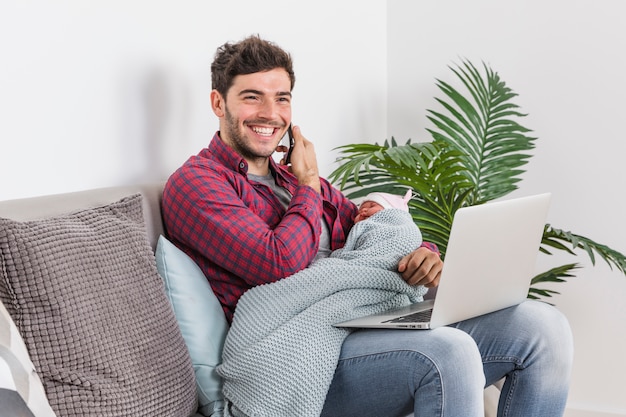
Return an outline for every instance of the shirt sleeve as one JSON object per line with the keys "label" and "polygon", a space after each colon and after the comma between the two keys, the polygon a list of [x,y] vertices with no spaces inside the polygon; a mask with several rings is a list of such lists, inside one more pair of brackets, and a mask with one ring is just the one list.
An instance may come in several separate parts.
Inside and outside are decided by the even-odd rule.
{"label": "shirt sleeve", "polygon": [[422,247],[424,247],[428,249],[433,252],[438,253],[436,254],[440,255],[440,252],[436,244],[429,242],[421,242],[423,243],[419,246]]}

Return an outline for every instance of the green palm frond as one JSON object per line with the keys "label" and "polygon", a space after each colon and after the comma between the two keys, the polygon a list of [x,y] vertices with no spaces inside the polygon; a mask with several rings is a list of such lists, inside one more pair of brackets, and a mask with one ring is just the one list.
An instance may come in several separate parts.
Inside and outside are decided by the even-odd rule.
{"label": "green palm frond", "polygon": [[573,271],[580,268],[579,264],[573,263],[553,268],[534,277],[531,281],[531,287],[529,290],[528,298],[534,299],[538,299],[541,297],[550,297],[553,295],[561,293],[553,290],[537,288],[536,285],[544,283],[560,283],[564,282],[569,278],[575,277]]}
{"label": "green palm frond", "polygon": [[484,64],[485,76],[481,75],[471,63],[464,61],[462,66],[451,68],[468,91],[472,99],[467,99],[456,89],[444,81],[437,80],[437,86],[450,100],[435,99],[448,113],[428,110],[428,118],[437,129],[427,129],[434,139],[460,151],[464,154],[461,163],[467,170],[468,178],[474,185],[474,192],[471,200],[477,204],[501,197],[517,189],[517,183],[521,180],[520,175],[524,172],[521,168],[531,156],[528,152],[533,149],[536,138],[525,135],[530,131],[513,119],[526,116],[518,111],[519,106],[510,101],[517,96],[502,80],[497,73]]}
{"label": "green palm frond", "polygon": [[411,188],[417,193],[416,198],[422,200],[421,197],[436,194],[436,188],[465,187],[471,186],[464,172],[464,168],[458,163],[463,153],[434,143],[411,143],[409,139],[405,145],[398,145],[393,138],[391,144],[386,141],[383,145],[373,144],[365,144],[347,145],[337,148],[342,156],[337,159],[340,165],[329,177],[331,182],[338,183],[340,188],[345,191],[348,198],[357,198],[365,195],[372,191],[393,192]]}
{"label": "green palm frond", "polygon": [[[425,240],[437,244],[444,257],[454,214],[459,208],[483,203],[502,197],[516,189],[534,148],[535,138],[527,135],[531,131],[517,121],[526,116],[512,100],[517,96],[502,80],[499,75],[483,63],[483,73],[467,60],[450,70],[458,77],[460,88],[456,88],[450,83],[436,79],[436,85],[445,97],[435,99],[441,110],[427,110],[427,117],[434,127],[425,129],[432,135],[432,141],[426,142],[398,144],[393,137],[382,145],[374,144],[352,144],[339,147],[338,167],[328,178],[343,190],[349,198],[357,199],[375,191],[402,194],[409,188],[414,191],[414,197],[408,204],[414,220],[421,230]],[[560,250],[576,256],[576,250],[581,250],[588,255],[594,265],[597,255],[626,275],[626,257],[621,253],[587,238],[546,225],[540,249],[541,253],[550,254],[552,250]],[[558,292],[553,290],[537,288],[536,284],[565,282],[579,266],[575,264],[566,264],[538,275],[533,279],[529,298],[550,297]]]}
{"label": "green palm frond", "polygon": [[596,242],[586,237],[558,229],[552,228],[548,223],[544,230],[542,241],[541,252],[551,255],[550,248],[566,251],[570,254],[575,255],[575,249],[582,249],[588,256],[593,265],[595,265],[596,255],[603,259],[611,268],[616,267],[621,273],[626,274],[626,257],[621,253],[605,245]]}
{"label": "green palm frond", "polygon": [[454,216],[457,210],[462,207],[467,206],[473,188],[468,187],[463,190],[459,190],[453,187],[447,193],[445,189],[438,187],[435,201],[428,195],[422,203],[415,200],[409,201],[409,206],[414,222],[419,226],[425,241],[434,243],[438,246],[442,259],[445,259],[449,237]]}

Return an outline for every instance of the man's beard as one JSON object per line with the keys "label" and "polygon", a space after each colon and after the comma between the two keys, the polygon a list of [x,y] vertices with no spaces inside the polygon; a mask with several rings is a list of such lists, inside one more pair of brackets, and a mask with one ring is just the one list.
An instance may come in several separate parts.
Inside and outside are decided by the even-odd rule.
{"label": "man's beard", "polygon": [[225,117],[226,125],[224,126],[228,136],[232,143],[233,148],[242,156],[246,159],[250,160],[259,159],[265,159],[271,156],[275,152],[273,150],[266,154],[261,154],[256,151],[249,145],[249,141],[239,132],[239,121],[226,108],[225,113]]}

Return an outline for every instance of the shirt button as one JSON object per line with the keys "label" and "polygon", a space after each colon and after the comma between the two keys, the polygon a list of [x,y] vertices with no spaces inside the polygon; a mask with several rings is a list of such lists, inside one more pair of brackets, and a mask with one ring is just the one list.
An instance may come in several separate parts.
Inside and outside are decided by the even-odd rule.
{"label": "shirt button", "polygon": [[242,170],[245,166],[244,162],[240,162],[239,166]]}

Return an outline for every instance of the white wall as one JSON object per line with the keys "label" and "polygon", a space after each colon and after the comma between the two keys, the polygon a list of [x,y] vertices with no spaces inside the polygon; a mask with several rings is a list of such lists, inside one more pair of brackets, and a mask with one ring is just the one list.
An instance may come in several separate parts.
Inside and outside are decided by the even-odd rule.
{"label": "white wall", "polygon": [[[476,64],[486,61],[519,96],[516,101],[529,115],[520,121],[538,137],[536,152],[516,196],[551,190],[553,199],[549,220],[555,227],[581,234],[626,253],[626,196],[624,192],[626,139],[623,127],[626,90],[626,26],[622,23],[626,12],[626,3],[616,0],[531,0],[512,2],[493,0],[447,0],[431,1],[389,0],[389,98],[388,135],[400,140],[428,140],[426,109],[438,109],[433,96],[443,97],[435,87],[435,78],[454,81],[454,75],[447,67],[467,58]],[[552,301],[567,315],[573,328],[576,353],[569,404],[573,416],[574,410],[584,410],[584,416],[626,415],[625,383],[626,365],[622,355],[626,350],[626,277],[608,268],[603,262],[592,268],[583,253],[576,257],[540,258],[538,270],[577,261],[586,265],[570,283],[554,286],[562,294]]]}
{"label": "white wall", "polygon": [[[549,190],[555,195],[549,221],[557,226],[589,237],[626,252],[623,154],[626,146],[622,127],[626,81],[625,31],[622,20],[626,7],[621,1],[566,0],[511,2],[493,0],[455,1],[363,0],[319,0],[310,4],[285,0],[210,2],[204,1],[84,0],[0,0],[0,200],[162,179],[187,158],[205,146],[218,126],[209,106],[210,77],[209,66],[215,49],[221,44],[257,32],[293,52],[297,74],[293,119],[315,143],[324,175],[333,170],[334,147],[344,143],[380,141],[393,134],[397,139],[427,140],[425,109],[434,107],[434,77],[450,79],[449,65],[462,57],[489,62],[520,96],[517,101],[529,115],[524,121],[539,137],[537,151],[519,195]],[[603,411],[626,415],[623,377],[626,367],[621,359],[626,347],[624,334],[626,278],[602,265],[585,268],[570,284],[557,286],[563,295],[553,300],[571,321],[576,339],[576,358],[570,401],[572,409]],[[592,304],[591,315],[581,314],[585,304]],[[572,260],[560,258],[543,264],[561,264]]]}
{"label": "white wall", "polygon": [[297,79],[294,92],[294,122],[302,127],[304,135],[316,143],[322,172],[326,175],[332,170],[332,149],[342,143],[377,139],[384,136],[386,121],[386,3],[373,0],[332,1],[324,0],[296,6],[288,0],[209,2],[205,1],[93,0],[88,1],[0,0],[0,200],[98,187],[164,179],[189,156],[207,145],[218,126],[209,106],[210,66],[216,48],[223,43],[257,33],[279,44],[293,54]]}

